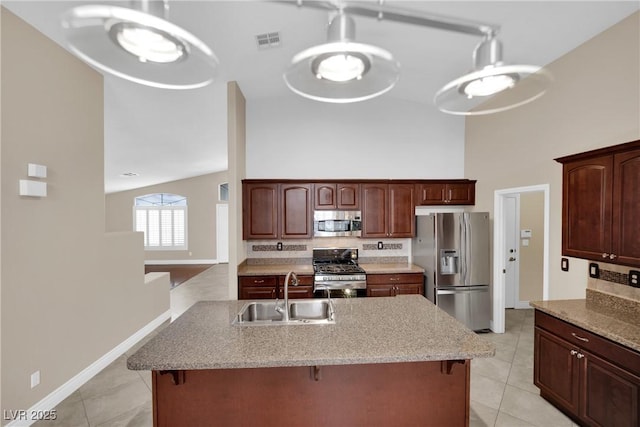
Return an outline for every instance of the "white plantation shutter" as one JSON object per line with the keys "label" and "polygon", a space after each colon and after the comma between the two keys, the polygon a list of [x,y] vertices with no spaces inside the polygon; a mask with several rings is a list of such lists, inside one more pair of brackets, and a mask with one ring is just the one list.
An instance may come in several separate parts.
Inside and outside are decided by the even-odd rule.
{"label": "white plantation shutter", "polygon": [[144,241],[145,249],[150,250],[187,250],[186,234],[187,206],[134,206],[135,231],[144,232]]}

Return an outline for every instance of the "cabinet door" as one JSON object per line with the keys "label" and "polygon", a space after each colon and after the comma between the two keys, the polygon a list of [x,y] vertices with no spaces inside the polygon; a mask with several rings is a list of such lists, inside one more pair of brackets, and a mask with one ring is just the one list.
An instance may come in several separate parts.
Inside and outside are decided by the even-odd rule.
{"label": "cabinet door", "polygon": [[622,264],[640,266],[640,149],[625,153],[614,155],[613,217],[612,238],[612,251],[615,261]]}
{"label": "cabinet door", "polygon": [[389,216],[388,237],[398,238],[407,237],[413,237],[415,234],[415,221],[414,186],[411,184],[389,184]]}
{"label": "cabinet door", "polygon": [[445,188],[445,196],[448,203],[454,205],[475,205],[475,183],[456,183],[454,184],[447,184]]}
{"label": "cabinet door", "polygon": [[583,381],[580,418],[586,421],[588,425],[603,426],[638,427],[640,422],[640,378],[631,374],[592,354],[582,351],[583,356]]}
{"label": "cabinet door", "polygon": [[368,183],[362,185],[362,203],[363,207],[362,212],[362,237],[376,238],[387,237],[388,217],[388,184],[383,184]]}
{"label": "cabinet door", "polygon": [[353,183],[348,183],[346,184],[337,184],[336,192],[337,200],[337,208],[344,210],[360,210],[360,185]]}
{"label": "cabinet door", "polygon": [[243,239],[275,239],[279,237],[278,228],[278,184],[269,184],[256,183],[243,185]]}
{"label": "cabinet door", "polygon": [[596,260],[602,260],[610,255],[611,251],[612,192],[613,186],[613,160],[611,155],[563,164],[563,255]]}
{"label": "cabinet door", "polygon": [[414,295],[412,294],[424,295],[424,288],[422,284],[416,284],[402,284],[396,285],[395,294],[398,295],[404,295],[409,294]]}
{"label": "cabinet door", "polygon": [[542,397],[546,398],[570,412],[576,414],[578,413],[579,395],[579,360],[576,356],[578,350],[569,343],[537,327],[534,334],[534,384],[540,388]]}
{"label": "cabinet door", "polygon": [[416,187],[417,199],[416,203],[419,205],[441,205],[445,203],[445,183],[424,183],[422,184],[417,184]]}
{"label": "cabinet door", "polygon": [[312,184],[282,184],[280,192],[280,206],[281,232],[280,236],[283,238],[311,238],[313,234],[312,189]]}
{"label": "cabinet door", "polygon": [[336,184],[326,183],[318,183],[313,187],[315,188],[314,193],[315,194],[314,201],[314,208],[317,210],[331,210],[337,208],[337,194],[336,192],[337,188]]}

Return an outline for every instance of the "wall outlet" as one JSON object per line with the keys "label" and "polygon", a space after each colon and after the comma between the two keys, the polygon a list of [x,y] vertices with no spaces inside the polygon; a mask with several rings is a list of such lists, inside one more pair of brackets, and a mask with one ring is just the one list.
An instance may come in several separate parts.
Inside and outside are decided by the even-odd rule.
{"label": "wall outlet", "polygon": [[283,243],[281,242],[277,242],[277,249],[278,251],[282,251],[283,249]]}
{"label": "wall outlet", "polygon": [[569,262],[568,258],[561,258],[561,270],[564,271],[569,271]]}
{"label": "wall outlet", "polygon": [[640,287],[640,271],[636,270],[630,270],[628,276],[629,285],[636,288]]}
{"label": "wall outlet", "polygon": [[384,248],[383,242],[381,241],[380,240],[377,244],[377,248],[380,250]]}
{"label": "wall outlet", "polygon": [[38,370],[31,374],[30,380],[31,386],[31,388],[33,388],[40,384],[40,371]]}

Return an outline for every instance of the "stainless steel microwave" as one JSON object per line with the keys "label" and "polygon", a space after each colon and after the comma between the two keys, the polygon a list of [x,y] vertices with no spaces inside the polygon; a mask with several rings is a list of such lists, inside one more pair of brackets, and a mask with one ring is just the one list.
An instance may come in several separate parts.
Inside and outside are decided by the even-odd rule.
{"label": "stainless steel microwave", "polygon": [[360,211],[320,211],[316,210],[314,213],[314,237],[331,237],[354,236],[361,236],[362,223]]}

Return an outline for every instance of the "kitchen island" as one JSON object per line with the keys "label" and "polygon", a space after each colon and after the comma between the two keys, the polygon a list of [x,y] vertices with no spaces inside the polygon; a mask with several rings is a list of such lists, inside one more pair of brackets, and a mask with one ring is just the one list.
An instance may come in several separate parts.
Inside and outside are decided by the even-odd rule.
{"label": "kitchen island", "polygon": [[154,424],[158,426],[239,425],[369,426],[378,425],[469,425],[469,401],[470,358],[492,357],[495,351],[494,345],[472,332],[422,296],[409,295],[390,298],[363,298],[334,300],[336,324],[315,325],[239,326],[231,323],[246,301],[214,301],[197,303],[128,359],[128,369],[153,371]]}

